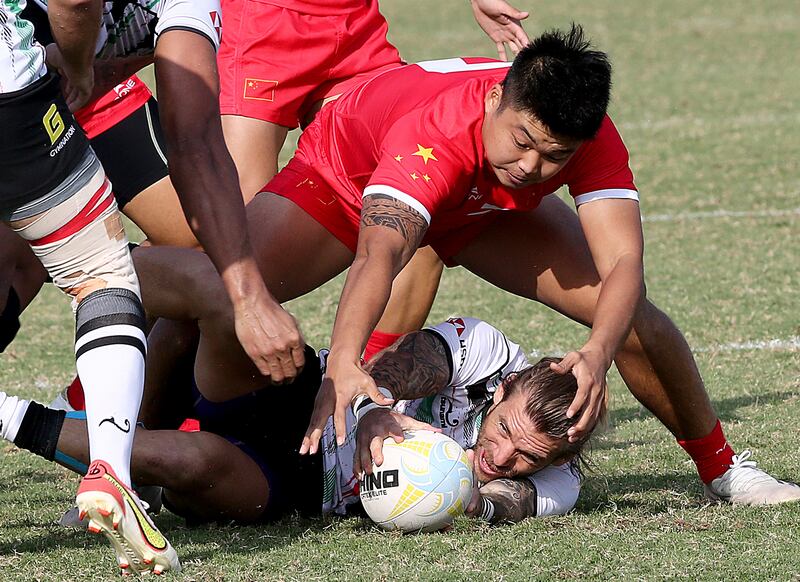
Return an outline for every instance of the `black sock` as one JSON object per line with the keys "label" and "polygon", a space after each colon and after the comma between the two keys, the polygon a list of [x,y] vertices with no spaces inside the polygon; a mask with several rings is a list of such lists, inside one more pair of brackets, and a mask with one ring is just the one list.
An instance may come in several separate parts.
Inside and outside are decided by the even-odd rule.
{"label": "black sock", "polygon": [[66,413],[62,410],[53,410],[35,402],[31,402],[24,416],[14,442],[16,446],[30,451],[50,461],[54,460],[57,444]]}

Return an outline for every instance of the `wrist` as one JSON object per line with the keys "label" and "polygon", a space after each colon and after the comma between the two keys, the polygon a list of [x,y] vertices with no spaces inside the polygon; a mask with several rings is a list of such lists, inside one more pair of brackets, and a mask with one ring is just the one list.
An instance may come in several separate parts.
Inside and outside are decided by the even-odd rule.
{"label": "wrist", "polygon": [[[353,400],[351,406],[356,419],[356,424],[370,411],[378,409],[391,410],[393,406],[389,405],[381,405],[375,402],[365,394],[358,394]],[[390,390],[384,387],[378,387],[378,391],[388,398],[393,398]]]}

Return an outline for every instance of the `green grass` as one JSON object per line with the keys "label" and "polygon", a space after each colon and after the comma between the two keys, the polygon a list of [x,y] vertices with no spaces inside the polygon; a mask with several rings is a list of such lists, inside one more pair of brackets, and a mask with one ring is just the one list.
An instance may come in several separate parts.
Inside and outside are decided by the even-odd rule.
{"label": "green grass", "polygon": [[[380,533],[359,520],[288,520],[276,526],[187,529],[167,512],[158,521],[181,555],[186,571],[175,580],[443,579],[719,579],[798,580],[800,542],[800,506],[751,509],[706,505],[692,464],[661,425],[638,406],[613,372],[610,427],[593,446],[594,468],[574,513],[562,518],[533,520],[511,527],[490,528],[462,519],[452,533],[404,537]],[[800,190],[800,65],[800,14],[795,1],[625,2],[571,0],[557,3],[531,2],[531,33],[577,20],[613,59],[615,70],[613,115],[631,151],[645,215],[711,211],[788,210],[797,208]],[[781,477],[800,480],[800,355],[797,348],[729,350],[729,343],[800,337],[799,227],[797,213],[774,217],[736,217],[645,223],[648,290],[652,298],[677,321],[694,347],[710,393],[735,449],[751,448],[763,467]],[[53,525],[74,494],[75,479],[60,469],[5,444],[0,446],[0,580],[116,579],[109,549],[98,540]],[[0,360],[0,387],[10,392],[47,401],[72,375],[72,321],[67,300],[48,288],[24,315],[21,336]],[[544,308],[506,295],[459,269],[447,272],[430,321],[458,313],[487,318],[527,348],[546,350],[579,347],[587,331]],[[472,21],[465,1],[384,0],[381,5],[391,24],[391,37],[408,61],[462,55],[492,55],[493,48]],[[311,345],[327,344],[342,278],[291,304]]]}

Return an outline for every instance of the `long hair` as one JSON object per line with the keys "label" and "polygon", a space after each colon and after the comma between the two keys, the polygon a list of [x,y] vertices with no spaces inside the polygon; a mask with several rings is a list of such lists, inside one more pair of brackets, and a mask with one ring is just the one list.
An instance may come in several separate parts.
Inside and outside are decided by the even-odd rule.
{"label": "long hair", "polygon": [[[568,430],[577,423],[580,413],[568,419],[566,413],[576,394],[578,387],[576,378],[570,373],[562,375],[551,370],[550,364],[559,362],[559,358],[545,357],[532,366],[523,370],[506,380],[504,387],[503,401],[518,393],[524,394],[526,398],[525,410],[537,430],[554,439],[567,441],[561,452],[561,456],[574,455],[572,466],[579,476],[583,474],[583,470],[589,466],[583,454],[586,445],[595,427],[575,442],[568,442]],[[602,405],[602,410],[596,426],[604,423],[606,414],[606,401]]]}

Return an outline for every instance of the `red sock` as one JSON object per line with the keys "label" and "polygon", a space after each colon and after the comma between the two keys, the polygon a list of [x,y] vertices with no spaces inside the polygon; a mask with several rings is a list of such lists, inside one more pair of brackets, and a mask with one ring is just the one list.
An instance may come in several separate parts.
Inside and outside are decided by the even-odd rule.
{"label": "red sock", "polygon": [[709,435],[698,439],[686,440],[678,440],[679,445],[688,453],[696,465],[701,480],[707,484],[727,471],[732,462],[734,451],[728,443],[723,432],[719,419]]}
{"label": "red sock", "polygon": [[85,410],[85,399],[82,384],[77,374],[72,383],[67,387],[66,396],[67,401],[76,411]]}
{"label": "red sock", "polygon": [[371,335],[367,343],[363,356],[363,360],[367,362],[380,351],[392,345],[394,342],[405,334],[397,334],[382,332],[375,329]]}

